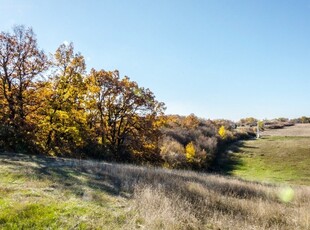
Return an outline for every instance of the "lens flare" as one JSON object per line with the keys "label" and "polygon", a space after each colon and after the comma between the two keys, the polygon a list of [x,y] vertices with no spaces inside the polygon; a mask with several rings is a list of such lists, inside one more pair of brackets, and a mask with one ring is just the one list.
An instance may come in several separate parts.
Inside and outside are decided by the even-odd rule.
{"label": "lens flare", "polygon": [[282,188],[279,193],[279,196],[280,200],[286,203],[287,203],[292,201],[294,197],[294,190],[290,187],[284,187],[286,188]]}

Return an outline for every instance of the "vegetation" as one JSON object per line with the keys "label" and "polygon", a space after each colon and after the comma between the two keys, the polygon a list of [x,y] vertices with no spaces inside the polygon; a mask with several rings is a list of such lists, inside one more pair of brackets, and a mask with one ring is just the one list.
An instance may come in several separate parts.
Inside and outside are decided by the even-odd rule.
{"label": "vegetation", "polygon": [[[94,179],[97,175],[84,172],[81,167],[77,167],[79,161],[67,161],[63,159],[55,159],[25,155],[6,154],[8,155],[0,155],[0,228],[3,229],[107,229],[119,229],[125,224],[125,215],[130,214],[124,209],[124,204],[128,204],[124,198],[115,196],[111,190],[100,190],[94,182],[99,181]],[[105,181],[107,185],[107,187],[109,182]]]}
{"label": "vegetation", "polygon": [[236,129],[235,124],[228,120],[216,120],[212,121],[198,118],[193,114],[185,117],[176,115],[170,116],[166,116],[166,121],[164,125],[161,129],[162,135],[162,142],[160,143],[161,149],[160,154],[164,162],[164,166],[171,168],[179,168],[208,169],[212,166],[213,162],[220,152],[231,143],[243,139],[249,139],[255,135],[252,129],[246,129],[242,130]]}
{"label": "vegetation", "polygon": [[186,117],[176,116],[164,116],[165,105],[157,101],[154,94],[148,89],[141,87],[126,76],[121,78],[118,71],[92,70],[87,74],[84,57],[79,53],[75,53],[73,44],[61,44],[52,57],[48,58],[46,54],[38,48],[35,36],[31,28],[15,26],[12,34],[1,32],[0,45],[0,150],[81,158],[92,158],[103,159],[111,161],[145,163],[173,168],[208,169],[221,148],[228,143],[244,138],[248,138],[252,135],[251,131],[238,131],[235,124],[231,121],[223,120],[210,121],[198,118],[192,114]]}
{"label": "vegetation", "polygon": [[310,173],[309,169],[310,159],[310,126],[308,125],[298,125],[284,129],[267,131],[262,133],[263,137],[257,140],[251,140],[238,142],[231,145],[229,149],[218,158],[221,171],[224,171],[231,175],[238,176],[247,179],[254,180],[258,180],[270,182],[278,182],[292,184],[297,184],[310,185]]}
{"label": "vegetation", "polygon": [[[3,229],[168,229],[220,229],[224,228],[243,229],[310,229],[310,192],[309,187],[299,185],[310,185],[309,163],[310,137],[287,137],[271,136],[280,129],[285,131],[296,123],[309,123],[307,116],[294,120],[280,118],[270,121],[259,121],[252,117],[243,119],[237,123],[227,120],[208,120],[199,118],[192,114],[188,116],[164,115],[165,105],[157,100],[151,91],[140,86],[126,76],[120,77],[119,72],[93,69],[87,73],[84,57],[74,51],[73,44],[61,44],[51,58],[38,48],[35,36],[31,28],[15,26],[12,33],[0,32],[0,153],[0,229]],[[203,174],[206,170],[217,170],[248,179],[299,184],[293,187],[245,181],[228,177]],[[143,164],[149,167],[82,160],[86,158]],[[299,131],[309,124],[297,124],[293,129],[301,136],[310,131]],[[244,141],[255,136],[257,127],[263,131],[263,139]],[[194,169],[202,172],[174,170],[169,169]],[[168,169],[153,167],[163,166]],[[281,136],[291,136],[287,133]]]}
{"label": "vegetation", "polygon": [[218,133],[219,133],[219,134],[222,139],[226,139],[227,135],[227,132],[224,126],[221,126]]}
{"label": "vegetation", "polygon": [[80,160],[34,156],[19,154],[0,154],[0,229],[7,229],[151,229],[309,229],[310,217],[309,207],[310,203],[310,192],[309,187],[290,187],[252,182],[248,182],[233,178],[185,171],[180,171],[141,167],[129,165]]}
{"label": "vegetation", "polygon": [[6,150],[41,153],[53,155],[72,156],[76,157],[87,156],[124,161],[128,161],[132,159],[146,159],[154,162],[158,161],[159,117],[164,109],[164,104],[157,101],[151,91],[140,86],[135,82],[131,81],[128,77],[120,78],[118,71],[91,70],[90,74],[86,72],[86,66],[84,58],[81,54],[75,52],[72,44],[67,45],[63,44],[59,46],[52,58],[48,59],[44,52],[39,49],[32,29],[18,26],[14,28],[13,34],[1,32],[0,37],[0,100],[1,104],[0,117],[0,148]]}
{"label": "vegetation", "polygon": [[301,117],[296,119],[294,119],[292,120],[296,123],[302,123],[303,124],[310,123],[310,117],[304,116]]}

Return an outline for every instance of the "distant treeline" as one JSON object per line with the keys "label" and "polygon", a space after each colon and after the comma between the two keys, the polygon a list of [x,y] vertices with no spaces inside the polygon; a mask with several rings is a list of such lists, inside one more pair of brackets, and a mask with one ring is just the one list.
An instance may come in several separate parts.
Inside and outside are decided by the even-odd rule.
{"label": "distant treeline", "polygon": [[253,136],[255,132],[254,128],[242,129],[236,129],[238,124],[225,120],[219,120],[215,121],[200,119],[193,115],[185,117],[164,115],[165,107],[164,103],[157,101],[154,94],[148,89],[141,87],[135,82],[130,80],[127,76],[121,77],[118,71],[92,70],[88,73],[83,55],[74,51],[73,44],[61,44],[51,57],[38,48],[35,35],[31,28],[15,26],[12,33],[1,32],[0,37],[0,150],[73,157],[89,157],[115,161],[149,163],[174,168],[208,168],[221,146],[236,140]]}

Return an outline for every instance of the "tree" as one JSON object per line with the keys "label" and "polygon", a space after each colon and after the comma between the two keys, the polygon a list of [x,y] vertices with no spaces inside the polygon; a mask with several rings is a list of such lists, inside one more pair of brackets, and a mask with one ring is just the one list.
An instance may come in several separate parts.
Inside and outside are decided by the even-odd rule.
{"label": "tree", "polygon": [[160,150],[161,158],[162,158],[164,162],[163,166],[167,168],[185,168],[187,164],[187,161],[184,146],[177,141],[170,137],[164,136],[162,138]]}
{"label": "tree", "polygon": [[227,135],[227,131],[223,125],[222,125],[219,130],[218,132],[220,136],[222,139],[226,139]]}
{"label": "tree", "polygon": [[43,51],[39,51],[35,37],[35,36],[31,28],[26,28],[22,26],[16,26],[14,29],[14,35],[2,32],[0,35],[0,77],[1,85],[0,92],[1,97],[5,102],[8,108],[8,117],[11,122],[15,123],[18,117],[20,122],[24,122],[26,117],[31,111],[30,109],[35,87],[35,83],[38,79],[39,75],[48,68],[47,58]]}
{"label": "tree", "polygon": [[92,69],[87,79],[88,99],[87,97],[88,105],[88,124],[90,128],[95,130],[96,134],[98,134],[98,142],[104,149],[107,145],[107,141],[108,129],[109,126],[107,118],[110,106],[112,106],[113,102],[116,98],[117,93],[118,86],[117,88],[118,80],[118,75],[117,71],[111,72],[112,71],[107,72],[103,70],[97,71],[94,69]]}
{"label": "tree", "polygon": [[194,142],[191,142],[187,144],[185,150],[186,154],[186,158],[189,163],[192,163],[194,160],[196,153],[195,147],[193,143]]}
{"label": "tree", "polygon": [[1,122],[4,126],[9,127],[14,132],[14,136],[19,134],[19,138],[15,137],[15,140],[26,139],[25,135],[32,131],[34,125],[33,120],[27,118],[34,113],[40,106],[39,98],[37,92],[40,86],[40,76],[48,67],[47,57],[44,52],[39,50],[35,36],[31,28],[26,28],[23,26],[17,26],[13,28],[13,34],[2,32],[0,34],[0,100],[2,107],[0,113]]}
{"label": "tree", "polygon": [[306,117],[307,116],[302,116],[300,119],[301,123],[309,123],[310,122],[310,118]]}
{"label": "tree", "polygon": [[[165,120],[163,116],[164,104],[156,100],[154,95],[150,90],[139,86],[136,82],[131,81],[127,76],[120,78],[118,71],[93,70],[87,75],[84,57],[80,54],[74,52],[73,44],[61,44],[50,61],[43,52],[38,49],[34,33],[31,28],[26,28],[22,26],[16,26],[13,34],[1,32],[0,37],[0,148],[7,146],[11,147],[20,146],[19,150],[25,147],[24,144],[35,147],[37,151],[58,155],[63,154],[77,156],[76,153],[87,154],[94,156],[98,153],[111,156],[115,159],[121,161],[134,159],[139,160],[160,161],[160,151],[158,143],[161,135],[160,128]],[[194,118],[188,120],[189,125],[193,126]],[[45,73],[45,78],[40,78]]]}
{"label": "tree", "polygon": [[73,45],[72,43],[68,45],[63,44],[59,46],[54,55],[53,64],[53,73],[49,83],[46,87],[46,101],[44,109],[41,111],[45,118],[40,122],[41,130],[40,134],[43,147],[45,150],[55,154],[64,153],[70,154],[74,151],[77,152],[84,146],[85,142],[84,135],[86,136],[86,123],[85,102],[86,86],[84,81],[85,67],[84,57],[78,53],[75,54]]}
{"label": "tree", "polygon": [[199,123],[199,119],[193,114],[189,114],[191,115],[186,116],[183,121],[183,126],[190,129],[194,129],[198,127]]}
{"label": "tree", "polygon": [[159,136],[159,130],[156,123],[158,116],[164,111],[164,104],[156,101],[153,93],[149,90],[138,86],[137,82],[131,81],[128,77],[120,78],[118,71],[108,72],[103,70],[97,71],[93,69],[88,78],[88,86],[90,91],[88,94],[91,98],[92,103],[95,113],[90,115],[92,122],[90,122],[98,131],[100,143],[105,148],[112,154],[115,159],[122,160],[129,160],[133,154],[141,158],[148,156],[153,157],[155,148],[159,154],[157,143]]}

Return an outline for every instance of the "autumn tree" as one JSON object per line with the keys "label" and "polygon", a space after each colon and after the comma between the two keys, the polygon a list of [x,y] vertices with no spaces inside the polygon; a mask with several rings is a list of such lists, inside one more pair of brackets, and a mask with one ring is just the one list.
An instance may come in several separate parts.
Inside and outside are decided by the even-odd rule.
{"label": "autumn tree", "polygon": [[108,107],[113,104],[113,102],[116,98],[117,93],[118,75],[116,71],[112,72],[110,71],[108,72],[103,70],[97,71],[94,69],[92,69],[87,79],[87,87],[88,91],[87,104],[88,109],[87,112],[88,122],[89,128],[93,130],[97,135],[97,139],[98,143],[102,148],[103,152],[107,146],[108,127],[109,127],[107,118],[108,114]]}
{"label": "autumn tree", "polygon": [[[36,37],[31,28],[26,28],[23,26],[15,26],[12,34],[3,32],[0,33],[0,100],[1,104],[0,117],[3,129],[3,126],[12,131],[8,135],[16,141],[30,139],[25,136],[28,135],[32,132],[34,124],[35,124],[33,120],[28,118],[36,111],[40,105],[39,98],[37,93],[41,87],[40,80],[41,75],[48,67],[48,63],[47,58],[43,51],[40,51],[37,45]],[[21,145],[13,141],[10,141],[12,145]],[[2,132],[2,138],[5,138]]]}
{"label": "autumn tree", "polygon": [[186,156],[187,161],[191,163],[193,162],[195,157],[196,153],[195,147],[193,142],[191,142],[187,144],[185,148]]}
{"label": "autumn tree", "polygon": [[64,44],[61,44],[54,54],[53,63],[52,75],[49,82],[46,86],[45,95],[46,101],[45,106],[42,110],[44,118],[40,123],[41,130],[40,131],[41,144],[43,148],[53,154],[71,154],[73,151],[78,152],[81,147],[85,144],[86,128],[85,100],[86,86],[84,81],[85,71],[85,61],[83,56],[78,53],[74,53],[74,48],[72,43],[68,45]]}
{"label": "autumn tree", "polygon": [[118,71],[107,72],[103,70],[97,71],[93,69],[88,78],[88,86],[90,91],[89,95],[95,110],[95,113],[89,115],[92,119],[91,126],[97,130],[99,140],[101,145],[105,148],[108,153],[112,154],[115,159],[122,160],[129,160],[131,156],[136,155],[142,158],[147,156],[152,158],[155,152],[159,153],[157,144],[159,133],[157,122],[158,115],[162,113],[164,108],[163,103],[156,101],[154,94],[148,89],[141,87],[135,82],[130,80],[128,77],[120,78]]}
{"label": "autumn tree", "polygon": [[190,129],[194,129],[198,127],[199,123],[200,123],[198,117],[193,114],[191,114],[189,115],[184,118],[182,126]]}
{"label": "autumn tree", "polygon": [[227,135],[227,131],[223,125],[219,128],[218,134],[220,135],[221,139],[226,139]]}

